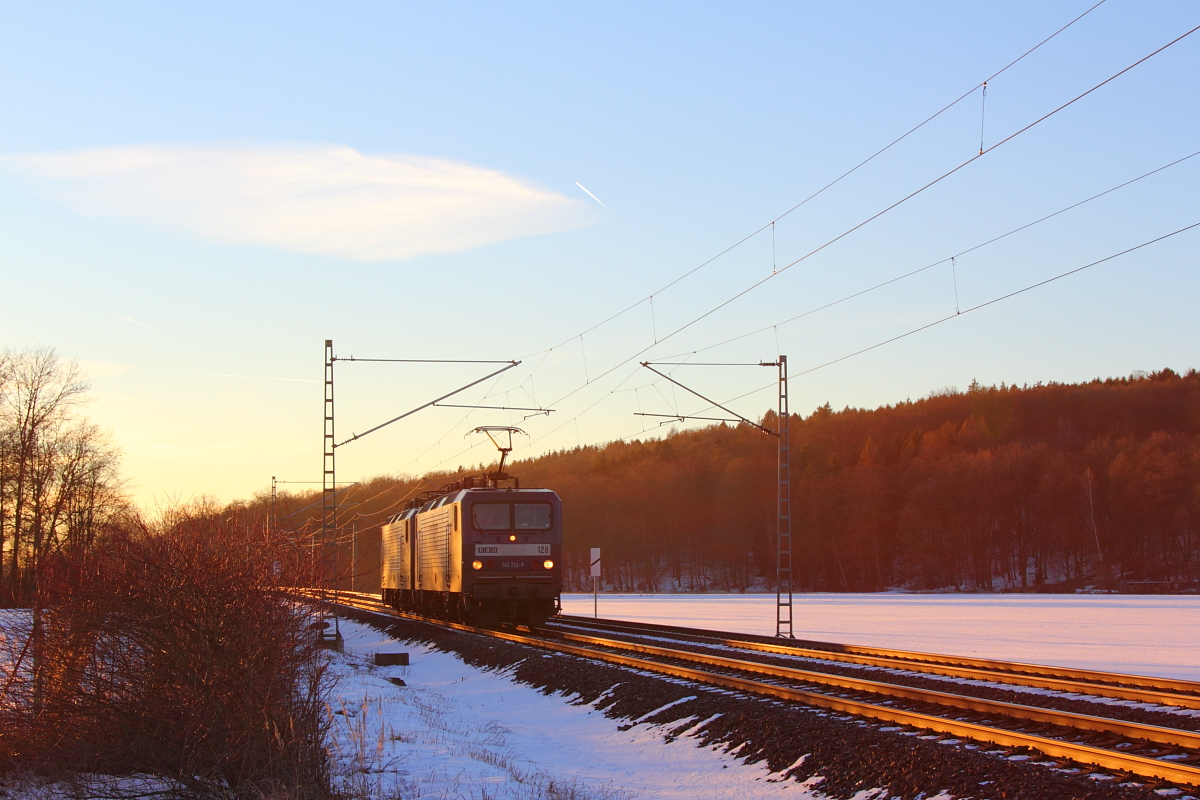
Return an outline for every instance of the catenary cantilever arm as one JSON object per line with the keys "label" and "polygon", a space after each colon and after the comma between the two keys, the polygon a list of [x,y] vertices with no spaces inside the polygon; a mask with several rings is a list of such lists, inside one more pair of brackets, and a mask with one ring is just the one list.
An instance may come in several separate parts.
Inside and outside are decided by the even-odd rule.
{"label": "catenary cantilever arm", "polygon": [[503,368],[433,400],[372,428],[360,434],[355,434],[345,441],[335,444],[334,448],[343,446],[415,413],[423,409],[434,405],[447,398],[451,397],[519,365],[521,361],[513,361]]}
{"label": "catenary cantilever arm", "polygon": [[747,418],[706,397],[650,366],[648,362],[642,362],[642,366],[659,375],[674,384],[714,406],[731,414],[740,420],[768,434],[775,436],[779,436],[778,432],[766,427]]}

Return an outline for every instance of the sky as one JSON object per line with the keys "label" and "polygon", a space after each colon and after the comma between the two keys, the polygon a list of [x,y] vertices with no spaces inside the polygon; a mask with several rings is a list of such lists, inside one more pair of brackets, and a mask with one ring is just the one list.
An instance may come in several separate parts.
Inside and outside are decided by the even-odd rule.
{"label": "sky", "polygon": [[[1200,24],[1194,2],[1079,2],[544,4],[308,4],[0,3],[0,268],[6,290],[0,344],[16,350],[50,345],[92,377],[90,416],[120,445],[131,494],[146,506],[196,497],[249,498],[279,481],[320,481],[324,340],[339,357],[521,362],[444,403],[553,409],[552,413],[430,407],[338,449],[340,481],[476,466],[496,456],[476,426],[518,425],[516,458],[702,425],[643,414],[725,416],[639,365],[639,361],[754,364],[788,356],[791,412],[807,415],[819,406],[871,408],[971,384],[1066,382],[1197,365],[1197,255],[1200,219],[1200,149],[1200,31],[1112,78]],[[336,361],[336,433],[343,440],[484,377],[500,366]],[[774,370],[756,366],[657,367],[740,415],[756,419],[777,402]],[[989,302],[1084,266],[1081,271],[996,302]]]}

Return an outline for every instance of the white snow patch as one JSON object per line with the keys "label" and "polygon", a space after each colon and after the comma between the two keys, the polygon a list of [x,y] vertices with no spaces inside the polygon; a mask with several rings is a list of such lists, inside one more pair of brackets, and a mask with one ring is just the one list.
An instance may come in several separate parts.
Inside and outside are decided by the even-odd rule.
{"label": "white snow patch", "polygon": [[79,800],[83,798],[102,798],[106,800],[137,800],[176,796],[182,787],[172,781],[159,777],[146,775],[114,776],[82,774],[69,781],[54,781],[32,776],[0,776],[0,796],[6,800]]}
{"label": "white snow patch", "polygon": [[693,696],[684,697],[668,703],[652,711],[642,715],[634,721],[635,725],[653,717],[659,713],[674,706],[696,699],[698,696],[692,695]]}
{"label": "white snow patch", "polygon": [[[397,649],[395,641],[367,626],[343,621],[347,655],[334,658],[333,667],[339,678],[332,705],[337,779],[342,787],[387,796],[530,798],[546,795],[551,784],[565,797],[590,798],[650,798],[698,800],[737,797],[742,800],[822,797],[811,780],[806,785],[777,779],[762,762],[747,766],[720,749],[700,748],[686,735],[665,743],[669,726],[637,723],[622,732],[622,721],[607,718],[593,705],[571,705],[561,696],[548,696],[531,687],[514,683],[507,674],[470,667],[453,654],[436,651],[422,644],[404,643],[412,666],[378,668],[367,662],[372,652]],[[400,688],[385,680],[390,677],[402,678],[408,686]],[[696,731],[712,718],[690,727]]]}

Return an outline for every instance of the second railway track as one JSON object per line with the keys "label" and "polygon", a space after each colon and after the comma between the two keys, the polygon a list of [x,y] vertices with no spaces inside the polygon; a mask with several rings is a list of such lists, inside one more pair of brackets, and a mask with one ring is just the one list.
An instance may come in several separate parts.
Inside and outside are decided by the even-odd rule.
{"label": "second railway track", "polygon": [[555,626],[581,627],[637,636],[653,636],[816,660],[940,675],[949,677],[1088,695],[1191,709],[1200,709],[1200,682],[1160,678],[1069,668],[822,642],[807,642],[633,622],[561,615],[554,620]]}
{"label": "second railway track", "polygon": [[[400,613],[384,606],[372,595],[341,596],[338,601],[350,608],[423,621],[459,630],[755,695],[773,697],[936,734],[1008,748],[1040,752],[1049,758],[1184,785],[1200,785],[1200,732],[1105,717],[1099,704],[1095,716],[888,682],[881,668],[912,672],[936,672],[956,678],[966,678],[1192,708],[1199,707],[1187,681],[1167,681],[1161,686],[1148,678],[967,659],[864,648],[844,648],[838,653],[809,646],[817,643],[784,643],[717,632],[564,616],[542,630],[530,633],[482,628]],[[781,663],[781,657],[820,658],[829,657],[875,668],[872,680],[817,671]],[[704,649],[714,646],[740,651],[737,657]],[[685,647],[668,647],[660,640],[672,638]],[[1141,693],[1136,697],[1108,693],[1115,691]],[[577,631],[588,626],[598,633]]]}

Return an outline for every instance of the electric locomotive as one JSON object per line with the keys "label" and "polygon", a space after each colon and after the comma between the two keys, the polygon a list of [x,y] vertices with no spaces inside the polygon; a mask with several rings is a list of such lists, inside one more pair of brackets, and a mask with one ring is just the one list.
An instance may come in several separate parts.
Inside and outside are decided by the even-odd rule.
{"label": "electric locomotive", "polygon": [[561,499],[549,489],[521,489],[518,480],[499,472],[465,478],[414,499],[403,512],[391,517],[382,529],[382,602],[401,610],[447,619],[487,625],[504,621],[538,626],[560,610],[562,547]]}

